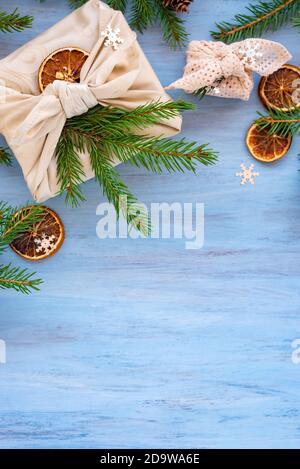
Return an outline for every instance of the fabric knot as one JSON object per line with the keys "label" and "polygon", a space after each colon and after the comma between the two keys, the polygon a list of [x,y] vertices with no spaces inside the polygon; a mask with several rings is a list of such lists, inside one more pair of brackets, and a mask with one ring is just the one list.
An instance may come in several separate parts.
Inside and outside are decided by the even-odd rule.
{"label": "fabric knot", "polygon": [[87,84],[81,83],[71,83],[67,81],[57,80],[48,85],[44,92],[44,95],[53,95],[58,98],[65,113],[67,118],[71,118],[85,113],[91,108],[96,106],[98,102],[92,91],[90,89]]}
{"label": "fabric knot", "polygon": [[241,62],[239,57],[232,51],[228,51],[228,52],[224,57],[219,60],[220,71],[220,75],[225,78],[227,78],[234,75],[237,76],[241,76],[244,72],[244,68]]}
{"label": "fabric knot", "polygon": [[48,85],[42,95],[33,98],[36,103],[28,114],[24,121],[20,125],[12,139],[12,143],[17,146],[23,145],[31,139],[41,137],[62,127],[66,119],[86,113],[91,108],[97,105],[98,101],[90,89],[86,84],[71,83],[66,81],[58,80]]}

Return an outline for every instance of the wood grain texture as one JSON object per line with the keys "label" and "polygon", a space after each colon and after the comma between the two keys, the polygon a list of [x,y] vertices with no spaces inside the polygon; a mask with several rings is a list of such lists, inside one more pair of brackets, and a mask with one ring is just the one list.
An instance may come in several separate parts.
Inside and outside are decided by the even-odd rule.
{"label": "wood grain texture", "polygon": [[[253,162],[244,145],[245,132],[261,106],[254,91],[249,102],[205,98],[196,111],[185,115],[183,133],[187,138],[210,143],[221,155],[216,167],[201,169],[198,175],[155,175],[120,165],[119,171],[130,186],[145,203],[164,201],[204,202],[205,206],[205,245],[201,251],[186,251],[182,240],[99,240],[96,235],[96,207],[103,198],[95,182],[91,181],[84,186],[89,201],[76,210],[65,207],[62,197],[54,199],[48,204],[61,215],[66,227],[66,242],[58,255],[35,266],[45,281],[41,292],[27,297],[8,292],[0,292],[0,338],[7,342],[7,364],[0,366],[0,448],[102,448],[106,447],[295,448],[300,447],[300,367],[291,362],[291,341],[300,337],[299,253],[300,211],[300,181],[298,157],[299,141],[295,140],[289,153],[283,160],[270,166],[256,163],[255,168],[261,172],[254,186],[241,187],[235,173],[243,162],[248,165]],[[34,29],[0,37],[0,57],[4,56],[53,24],[69,12],[65,1],[49,0],[41,4],[34,0],[13,1],[1,0],[1,8],[20,6],[21,11],[35,15]],[[243,0],[195,0],[186,22],[192,39],[207,39],[215,21],[229,18],[249,3]],[[163,84],[167,85],[180,75],[185,60],[183,51],[172,52],[162,43],[159,29],[152,29],[139,40]],[[19,167],[16,163],[12,168],[0,168],[0,198],[13,203],[23,203],[30,198]],[[293,53],[293,63],[300,65],[299,33],[289,26],[276,33],[264,36],[281,42]],[[4,260],[29,266],[8,252]]]}

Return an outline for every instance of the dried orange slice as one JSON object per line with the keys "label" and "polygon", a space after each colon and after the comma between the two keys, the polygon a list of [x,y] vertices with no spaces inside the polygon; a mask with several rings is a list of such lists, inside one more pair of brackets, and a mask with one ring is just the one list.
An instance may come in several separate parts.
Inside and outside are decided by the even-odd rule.
{"label": "dried orange slice", "polygon": [[276,110],[289,111],[294,109],[300,106],[300,68],[290,64],[286,64],[272,74],[266,77],[262,77],[260,81],[258,90],[260,98],[265,106]]}
{"label": "dried orange slice", "polygon": [[20,256],[28,260],[37,261],[47,258],[55,254],[61,247],[64,241],[64,227],[62,222],[58,215],[51,209],[47,207],[43,207],[45,212],[41,220],[37,224],[32,227],[30,231],[23,233],[14,240],[9,246]]}
{"label": "dried orange slice", "polygon": [[272,162],[277,160],[281,158],[286,154],[290,147],[292,139],[291,135],[284,137],[276,134],[270,135],[267,128],[261,129],[257,124],[253,124],[248,131],[246,141],[247,146],[249,150],[253,157],[260,161],[265,162]]}
{"label": "dried orange slice", "polygon": [[82,49],[73,47],[60,49],[55,51],[46,58],[41,65],[39,71],[39,82],[40,90],[43,91],[46,87],[48,85],[56,80],[63,80],[75,83],[75,82],[79,82],[81,69],[87,59],[89,54]]}

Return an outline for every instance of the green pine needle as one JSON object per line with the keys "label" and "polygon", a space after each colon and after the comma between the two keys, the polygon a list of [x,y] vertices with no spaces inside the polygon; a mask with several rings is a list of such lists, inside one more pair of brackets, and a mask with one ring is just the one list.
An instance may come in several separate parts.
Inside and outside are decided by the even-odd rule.
{"label": "green pine needle", "polygon": [[156,19],[155,10],[151,1],[147,0],[139,0],[137,1],[133,1],[131,7],[130,24],[132,28],[142,33],[149,25],[153,25]]}
{"label": "green pine needle", "polygon": [[213,164],[216,160],[216,155],[212,151],[207,149],[206,146],[200,146],[193,142],[187,142],[183,139],[178,140],[163,138],[131,135],[123,136],[112,136],[106,139],[104,144],[107,152],[116,156],[119,161],[132,164],[139,167],[144,167],[151,172],[161,173],[164,168],[169,172],[181,172],[190,171],[195,173],[197,168],[196,163],[201,163],[205,165]]}
{"label": "green pine needle", "polygon": [[[112,153],[108,142],[103,140],[101,135],[97,135],[90,132],[75,130],[71,127],[65,126],[62,139],[65,143],[65,148],[61,147],[61,152],[60,159],[63,161],[65,149],[72,148],[71,152],[73,157],[77,158],[77,164],[80,164],[80,154],[84,151],[88,151],[90,158],[92,168],[96,179],[101,186],[104,194],[107,198],[114,206],[118,216],[122,213],[126,217],[128,225],[139,230],[146,236],[151,232],[150,222],[146,214],[141,212],[137,217],[135,208],[138,202],[136,198],[120,178],[113,165],[111,158]],[[74,186],[73,191],[68,191],[66,197],[66,203],[70,202],[74,206],[78,206],[82,200],[81,192],[76,184],[76,178],[79,185],[82,181],[81,176],[81,172],[76,170],[76,165],[68,167],[69,174],[65,172],[65,165],[60,165],[58,169],[59,180],[63,182],[63,188],[68,183],[70,177]],[[129,211],[124,212],[122,204],[119,203],[125,199]],[[72,118],[69,123],[73,125],[76,118]]]}
{"label": "green pine needle", "polygon": [[60,187],[60,194],[65,193],[66,195],[65,199],[67,204],[71,204],[72,207],[78,207],[80,203],[86,200],[84,194],[79,186],[84,180],[84,170],[79,155],[81,151],[84,151],[84,147],[78,146],[75,133],[74,135],[74,142],[68,137],[67,132],[63,130],[56,149],[57,167],[58,182]]}
{"label": "green pine needle", "polygon": [[178,140],[155,137],[139,134],[152,125],[164,122],[186,110],[194,109],[193,105],[180,100],[176,102],[161,102],[157,101],[140,106],[130,111],[108,107],[97,106],[81,116],[77,116],[67,120],[57,148],[57,164],[58,178],[62,191],[67,189],[66,200],[74,206],[78,205],[83,199],[82,193],[78,186],[83,182],[84,174],[80,158],[82,152],[87,152],[90,156],[91,165],[96,177],[109,201],[115,206],[118,216],[122,211],[119,202],[119,198],[127,197],[127,204],[131,209],[127,215],[127,222],[144,233],[149,233],[150,222],[142,212],[137,218],[134,210],[137,200],[120,178],[114,166],[115,160],[140,167],[145,167],[147,170],[160,173],[163,169],[180,172],[189,171],[195,172],[199,163],[206,165],[215,163],[217,157],[215,153],[204,145],[198,145],[194,142],[189,143],[182,139]]}
{"label": "green pine needle", "polygon": [[[93,143],[90,147],[90,155],[92,167],[95,174],[96,178],[102,187],[104,195],[106,196],[109,202],[113,204],[118,216],[122,213],[125,217],[129,228],[134,228],[141,232],[144,236],[148,236],[151,232],[151,223],[148,215],[141,209],[136,210],[139,206],[137,198],[132,194],[115,169],[108,155],[101,151],[101,158],[99,158],[99,149],[97,143]],[[126,211],[123,210],[123,202],[126,201]]]}
{"label": "green pine needle", "polygon": [[220,84],[224,79],[224,77],[221,77],[221,78],[215,81],[212,85],[200,88],[200,89],[193,92],[193,95],[201,100],[209,93],[213,91],[214,89],[220,85]]}
{"label": "green pine needle", "polygon": [[[10,243],[20,235],[28,230],[43,218],[44,210],[42,206],[33,206],[29,205],[24,207],[19,208],[10,206],[6,203],[0,201],[0,255],[7,248]],[[30,273],[27,269],[23,269],[18,267],[12,267],[11,264],[7,265],[0,265],[0,289],[13,289],[18,292],[28,294],[33,290],[39,290],[38,286],[42,283],[41,279],[35,278],[35,273]]]}
{"label": "green pine needle", "polygon": [[34,225],[40,221],[43,217],[44,211],[43,207],[38,205],[28,205],[24,207],[12,207],[0,201],[0,253],[15,239],[23,233],[29,230]]}
{"label": "green pine needle", "polygon": [[199,99],[202,100],[212,88],[205,86],[207,87],[203,87],[193,92],[193,95]]}
{"label": "green pine needle", "polygon": [[293,19],[293,25],[298,28],[300,28],[300,17],[297,17]]}
{"label": "green pine needle", "polygon": [[300,0],[272,0],[270,1],[260,1],[256,4],[250,4],[247,8],[248,12],[243,14],[237,14],[230,23],[225,21],[216,24],[217,28],[217,31],[212,31],[211,34],[214,39],[222,41],[226,43],[230,43],[252,37],[257,37],[262,36],[267,30],[275,31],[291,19],[300,12]]}
{"label": "green pine needle", "polygon": [[189,35],[186,31],[184,27],[184,22],[181,18],[177,16],[176,12],[170,8],[166,8],[163,4],[161,0],[154,0],[154,6],[157,16],[157,20],[160,24],[162,29],[163,38],[172,49],[185,46],[187,42]]}
{"label": "green pine needle", "polygon": [[106,3],[112,8],[116,10],[118,10],[122,12],[123,14],[125,11],[127,6],[128,0],[107,0]]}
{"label": "green pine needle", "polygon": [[9,13],[5,11],[0,12],[0,31],[5,32],[21,31],[32,26],[33,17],[31,16],[21,16],[16,8],[13,12]]}
{"label": "green pine needle", "polygon": [[10,153],[8,149],[3,147],[0,147],[0,165],[2,165],[11,166],[12,162],[12,158]]}
{"label": "green pine needle", "polygon": [[0,289],[12,289],[16,291],[24,294],[28,294],[32,291],[39,291],[39,285],[44,282],[40,279],[33,277],[37,274],[33,273],[29,273],[27,269],[23,269],[19,267],[12,267],[11,264],[4,266],[0,266]]}
{"label": "green pine needle", "polygon": [[300,110],[299,108],[289,112],[277,110],[269,110],[269,114],[265,115],[261,113],[258,113],[260,117],[255,121],[262,129],[268,129],[270,135],[277,134],[286,137],[290,135],[296,135],[300,134]]}
{"label": "green pine needle", "polygon": [[137,130],[142,131],[146,128],[154,125],[159,122],[166,121],[177,116],[181,113],[186,111],[195,109],[195,104],[181,100],[175,101],[162,102],[158,100],[137,107],[129,112],[129,111],[121,109],[108,107],[103,108],[97,106],[84,115],[83,118],[77,118],[68,122],[68,125],[75,129],[83,129],[87,132],[99,132],[101,135],[106,134],[119,134],[124,135],[128,131]]}

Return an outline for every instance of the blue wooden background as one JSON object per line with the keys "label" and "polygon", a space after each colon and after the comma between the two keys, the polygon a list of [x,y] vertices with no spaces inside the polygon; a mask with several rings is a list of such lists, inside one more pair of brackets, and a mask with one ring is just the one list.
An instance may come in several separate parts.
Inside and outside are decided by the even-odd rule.
{"label": "blue wooden background", "polygon": [[[96,207],[103,199],[95,182],[91,181],[84,186],[89,201],[76,210],[65,207],[62,197],[48,203],[61,215],[66,227],[66,241],[58,255],[35,266],[45,282],[40,292],[27,297],[10,292],[0,292],[0,338],[7,342],[7,363],[0,366],[0,448],[174,447],[225,448],[296,448],[300,446],[300,367],[291,362],[291,342],[300,336],[299,258],[300,254],[300,179],[296,140],[287,156],[275,165],[254,164],[260,173],[254,186],[241,186],[235,174],[242,162],[249,165],[253,162],[244,145],[245,132],[261,107],[255,91],[248,102],[207,98],[199,104],[198,110],[185,115],[183,136],[209,143],[221,153],[217,166],[200,170],[198,175],[155,175],[120,165],[120,174],[145,203],[165,201],[203,202],[205,206],[205,244],[202,250],[187,251],[182,240],[99,240],[96,235]],[[69,12],[67,3],[60,0],[49,0],[41,4],[34,0],[13,1],[1,0],[1,7],[9,9],[15,6],[35,16],[33,30],[0,36],[0,57],[4,56],[53,24]],[[195,0],[187,19],[187,26],[192,39],[207,39],[215,21],[228,18],[245,7],[247,0]],[[162,42],[159,29],[153,29],[139,39],[164,86],[179,77],[185,61],[184,51],[171,52]],[[0,199],[19,204],[30,199],[19,167],[16,163],[12,168],[0,168]],[[265,36],[282,42],[293,54],[293,63],[300,65],[299,33],[290,26]],[[29,266],[9,251],[3,260]]]}

